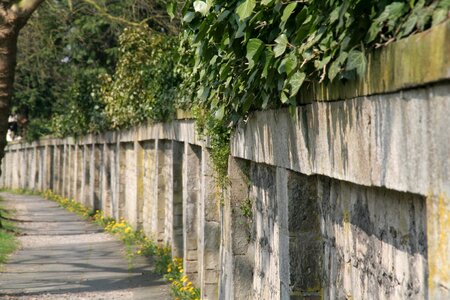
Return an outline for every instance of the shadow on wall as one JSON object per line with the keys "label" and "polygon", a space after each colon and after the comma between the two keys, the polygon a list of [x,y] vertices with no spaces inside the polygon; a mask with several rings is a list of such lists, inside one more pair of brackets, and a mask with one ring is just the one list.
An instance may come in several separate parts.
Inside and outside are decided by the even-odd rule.
{"label": "shadow on wall", "polygon": [[[293,172],[288,172],[287,192],[288,214],[290,289],[292,299],[307,297],[323,297],[327,299],[339,299],[351,297],[355,299],[382,298],[402,299],[407,298],[426,298],[428,287],[426,208],[425,200],[423,196],[380,188],[363,186],[319,176],[308,176]],[[275,184],[275,168],[261,164],[250,163],[250,181],[254,200],[251,239],[244,252],[240,251],[238,257],[235,250],[235,269],[238,274],[246,272],[246,276],[251,274],[251,280],[234,279],[238,287],[244,282],[250,285],[262,295],[268,295],[274,290],[271,286],[278,281],[276,272],[284,272],[278,265],[277,259],[284,260],[280,253],[283,244],[278,244],[279,239],[276,232],[282,232],[280,209],[282,199],[277,197],[277,188],[285,189]],[[240,226],[240,231],[244,232],[244,228]],[[249,290],[242,288],[242,293]]]}
{"label": "shadow on wall", "polygon": [[397,299],[427,297],[427,267],[426,206],[424,197],[380,188],[358,186],[350,183],[318,177],[318,185],[321,225],[323,229],[324,255],[323,261],[328,283],[324,285],[330,298],[351,296],[356,298],[377,297],[382,298],[386,296]]}

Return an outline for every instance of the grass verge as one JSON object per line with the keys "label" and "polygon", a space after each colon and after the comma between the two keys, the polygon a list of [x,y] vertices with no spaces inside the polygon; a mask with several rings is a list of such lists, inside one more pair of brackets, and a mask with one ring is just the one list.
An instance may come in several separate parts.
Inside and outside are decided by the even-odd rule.
{"label": "grass verge", "polygon": [[5,209],[2,205],[3,200],[0,196],[0,269],[4,263],[6,263],[8,256],[17,249],[18,243],[16,239],[17,231],[12,221],[8,221],[11,215],[10,212]]}

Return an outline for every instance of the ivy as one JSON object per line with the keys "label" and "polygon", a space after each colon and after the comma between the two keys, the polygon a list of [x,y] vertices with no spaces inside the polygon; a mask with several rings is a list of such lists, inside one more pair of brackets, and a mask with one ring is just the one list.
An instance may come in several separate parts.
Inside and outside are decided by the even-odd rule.
{"label": "ivy", "polygon": [[232,129],[252,111],[283,106],[295,107],[299,103],[298,92],[314,80],[327,83],[338,80],[352,80],[365,75],[367,63],[366,54],[370,49],[382,46],[412,33],[422,31],[448,18],[450,0],[405,0],[401,1],[385,0],[378,1],[350,0],[339,1],[335,0],[282,1],[278,0],[226,0],[186,1],[182,10],[185,32],[181,49],[185,56],[184,63],[190,64],[181,90],[184,103],[201,108],[214,119],[204,128],[208,135],[218,135],[217,140],[225,140],[224,128]]}

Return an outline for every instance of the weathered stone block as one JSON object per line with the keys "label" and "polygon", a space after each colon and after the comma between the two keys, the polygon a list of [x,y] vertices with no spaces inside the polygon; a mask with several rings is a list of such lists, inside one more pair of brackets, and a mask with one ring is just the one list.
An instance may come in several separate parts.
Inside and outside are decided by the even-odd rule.
{"label": "weathered stone block", "polygon": [[193,261],[193,260],[197,261],[198,259],[198,254],[197,249],[191,250],[187,249],[185,252],[185,258],[186,260],[190,260]]}

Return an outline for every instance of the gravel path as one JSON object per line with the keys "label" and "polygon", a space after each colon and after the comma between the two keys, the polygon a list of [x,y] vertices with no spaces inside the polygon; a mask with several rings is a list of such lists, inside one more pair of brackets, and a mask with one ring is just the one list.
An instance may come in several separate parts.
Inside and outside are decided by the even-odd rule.
{"label": "gravel path", "polygon": [[153,273],[150,261],[142,257],[136,257],[130,265],[125,258],[122,244],[111,236],[102,232],[101,228],[82,220],[77,216],[62,209],[55,203],[36,196],[13,195],[6,193],[0,193],[0,197],[5,199],[4,205],[16,211],[15,218],[19,220],[18,226],[22,234],[19,238],[22,248],[12,256],[0,276],[0,299],[27,299],[43,299],[47,300],[64,299],[171,299],[167,286],[161,277]]}

